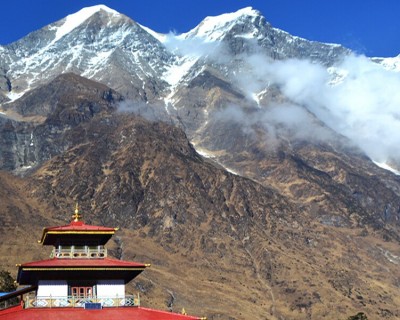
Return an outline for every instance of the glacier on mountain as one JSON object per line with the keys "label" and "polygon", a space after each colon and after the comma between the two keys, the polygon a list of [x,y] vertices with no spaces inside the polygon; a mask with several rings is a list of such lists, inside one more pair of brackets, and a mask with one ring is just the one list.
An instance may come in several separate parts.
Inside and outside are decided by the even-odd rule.
{"label": "glacier on mountain", "polygon": [[102,10],[110,14],[115,15],[120,15],[120,13],[116,11],[111,9],[104,5],[95,6],[84,8],[77,12],[68,16],[61,21],[65,21],[61,24],[63,25],[57,27],[55,26],[50,30],[56,30],[55,39],[53,39],[53,43],[57,41],[67,34],[69,33],[83,23],[94,14]]}
{"label": "glacier on mountain", "polygon": [[196,27],[190,31],[186,33],[179,35],[179,38],[184,39],[193,38],[195,37],[200,38],[207,42],[216,41],[220,40],[237,22],[237,20],[243,17],[252,17],[253,19],[260,16],[259,12],[250,7],[248,7],[237,11],[233,13],[229,13],[211,17],[212,16],[207,17]]}

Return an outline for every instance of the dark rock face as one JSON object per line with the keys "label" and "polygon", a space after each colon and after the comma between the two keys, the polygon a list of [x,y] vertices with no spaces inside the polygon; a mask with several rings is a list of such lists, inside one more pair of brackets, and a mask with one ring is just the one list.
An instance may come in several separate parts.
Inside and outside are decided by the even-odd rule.
{"label": "dark rock face", "polygon": [[0,139],[1,143],[0,160],[2,170],[12,171],[25,165],[27,166],[37,161],[36,160],[35,152],[31,145],[33,141],[31,136],[34,126],[7,119],[0,117]]}
{"label": "dark rock face", "polygon": [[[41,116],[59,120],[59,122],[68,123],[71,119],[69,115],[76,113],[81,115],[82,121],[86,121],[90,118],[92,118],[94,114],[110,110],[109,104],[116,103],[122,99],[121,95],[112,90],[108,87],[71,73],[61,75],[47,85],[40,87],[28,93],[16,102],[7,105],[5,110],[12,110],[25,117]],[[79,124],[80,119],[72,119],[75,124]]]}
{"label": "dark rock face", "polygon": [[105,86],[72,74],[66,74],[60,76],[47,85],[33,90],[16,102],[7,105],[7,112],[19,115],[13,119],[0,118],[0,129],[2,133],[0,137],[2,141],[0,154],[2,169],[19,171],[29,169],[60,153],[70,146],[72,141],[66,140],[64,136],[72,128],[83,122],[87,122],[96,115],[109,113],[117,107],[117,103],[122,101],[122,96],[109,88]]}

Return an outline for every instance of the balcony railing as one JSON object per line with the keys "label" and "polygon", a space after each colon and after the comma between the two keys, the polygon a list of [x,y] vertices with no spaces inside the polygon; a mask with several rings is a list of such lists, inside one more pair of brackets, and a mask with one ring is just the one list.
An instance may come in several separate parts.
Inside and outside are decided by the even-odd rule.
{"label": "balcony railing", "polygon": [[140,299],[139,295],[127,295],[124,297],[119,298],[117,297],[77,297],[73,296],[61,297],[25,297],[24,302],[24,308],[55,308],[59,307],[68,308],[81,308],[85,307],[85,304],[94,303],[99,303],[103,307],[136,307],[140,305]]}
{"label": "balcony railing", "polygon": [[0,302],[0,310],[9,308],[15,306],[20,305],[20,299],[17,297],[16,297],[6,300]]}
{"label": "balcony railing", "polygon": [[85,247],[87,248],[79,249],[74,248],[58,249],[54,248],[51,254],[51,257],[71,259],[77,258],[81,258],[90,259],[90,258],[95,259],[107,257],[107,249],[103,247],[101,248],[95,248]]}

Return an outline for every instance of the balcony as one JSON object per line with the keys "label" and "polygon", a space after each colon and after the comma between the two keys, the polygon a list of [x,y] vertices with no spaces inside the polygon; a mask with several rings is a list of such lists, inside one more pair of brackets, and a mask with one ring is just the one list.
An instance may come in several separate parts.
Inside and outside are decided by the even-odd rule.
{"label": "balcony", "polygon": [[100,304],[102,308],[111,307],[136,307],[140,306],[140,299],[139,295],[127,295],[124,297],[119,298],[117,297],[77,297],[73,296],[61,297],[32,297],[26,296],[23,301],[24,301],[24,308],[83,308],[89,304]]}
{"label": "balcony", "polygon": [[79,248],[75,248],[73,247],[60,249],[58,248],[54,248],[50,256],[52,258],[54,257],[62,259],[72,259],[76,258],[95,259],[103,258],[107,257],[107,249],[103,247],[91,247],[85,246],[87,247]]}

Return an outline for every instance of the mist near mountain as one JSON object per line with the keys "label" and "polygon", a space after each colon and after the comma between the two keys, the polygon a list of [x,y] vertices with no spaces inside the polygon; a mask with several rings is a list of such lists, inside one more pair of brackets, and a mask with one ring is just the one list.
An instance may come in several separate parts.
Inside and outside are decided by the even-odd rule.
{"label": "mist near mountain", "polygon": [[[331,129],[348,138],[374,161],[380,163],[400,161],[400,151],[397,147],[400,143],[400,115],[399,111],[400,101],[400,73],[395,70],[389,70],[365,56],[353,54],[343,56],[340,62],[329,68],[309,59],[298,59],[276,60],[260,52],[255,54],[238,56],[230,55],[224,43],[195,38],[186,39],[180,35],[169,34],[164,45],[172,52],[187,56],[206,59],[211,63],[220,64],[233,63],[238,60],[245,64],[234,76],[233,81],[248,98],[257,100],[256,96],[272,87],[277,87],[289,100],[282,103],[269,103],[268,106],[263,106],[255,113],[244,112],[241,106],[230,105],[218,114],[221,120],[233,120],[241,123],[244,131],[251,131],[251,127],[261,123],[268,131],[270,140],[279,133],[276,128],[282,125],[289,127],[295,133],[293,137],[301,139],[321,140],[326,141],[333,138],[328,130],[324,130],[309,117],[309,112]],[[254,43],[254,52],[258,48]]]}
{"label": "mist near mountain", "polygon": [[[400,83],[400,74],[395,72],[386,70],[363,56],[352,55],[345,58],[335,69],[331,69],[332,73],[318,65],[305,61],[292,60],[283,62],[276,62],[266,65],[265,73],[277,83],[285,95],[295,103],[304,106],[328,126],[337,132],[347,137],[360,147],[373,160],[379,162],[385,162],[393,158],[397,161],[400,160],[400,154],[396,147],[400,142],[400,138],[398,134],[400,127],[400,120],[398,108],[400,104],[400,94],[398,90]],[[254,70],[260,70],[260,68],[254,65]]]}

